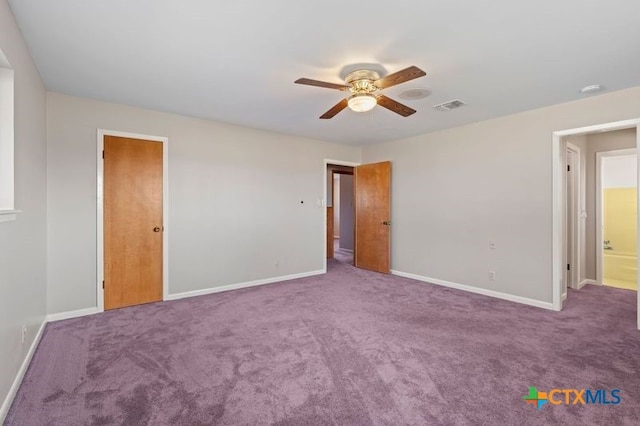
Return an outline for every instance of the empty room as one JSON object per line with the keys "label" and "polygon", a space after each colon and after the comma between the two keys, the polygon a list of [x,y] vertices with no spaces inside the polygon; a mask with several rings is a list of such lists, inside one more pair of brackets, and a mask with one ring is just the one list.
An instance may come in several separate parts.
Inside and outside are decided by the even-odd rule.
{"label": "empty room", "polygon": [[640,425],[640,325],[638,287],[638,145],[640,141],[640,3],[627,0],[506,1],[302,2],[243,0],[220,2],[200,0],[0,0],[0,423],[7,425]]}

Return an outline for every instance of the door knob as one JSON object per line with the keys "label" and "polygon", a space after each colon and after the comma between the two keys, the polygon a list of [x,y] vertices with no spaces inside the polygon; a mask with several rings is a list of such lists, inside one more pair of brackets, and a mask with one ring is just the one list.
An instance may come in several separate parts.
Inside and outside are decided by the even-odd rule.
{"label": "door knob", "polygon": [[381,223],[386,226],[390,226],[391,225],[391,221],[385,221]]}
{"label": "door knob", "polygon": [[156,232],[160,232],[161,230],[161,228],[160,227],[157,227],[153,228],[153,231]]}

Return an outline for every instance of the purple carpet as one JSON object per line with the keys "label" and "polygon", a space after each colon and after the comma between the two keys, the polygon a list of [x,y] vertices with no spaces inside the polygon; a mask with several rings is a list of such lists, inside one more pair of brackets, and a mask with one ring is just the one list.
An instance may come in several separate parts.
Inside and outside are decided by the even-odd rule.
{"label": "purple carpet", "polygon": [[[358,269],[332,260],[326,275],[248,289],[124,309],[93,316],[49,324],[7,418],[6,425],[395,425],[520,425],[527,424],[608,425],[640,425],[640,334],[635,328],[636,292],[591,286],[570,293],[565,310],[558,313]],[[532,385],[545,392],[554,389],[620,390],[620,404],[541,405],[541,409],[523,400]]]}

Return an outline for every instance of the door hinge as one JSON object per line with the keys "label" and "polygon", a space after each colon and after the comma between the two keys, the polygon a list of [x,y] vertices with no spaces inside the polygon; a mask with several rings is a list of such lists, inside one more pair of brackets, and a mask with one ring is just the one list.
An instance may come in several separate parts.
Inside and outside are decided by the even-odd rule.
{"label": "door hinge", "polygon": [[105,282],[103,279],[102,283],[102,287],[104,290],[105,286]]}
{"label": "door hinge", "polygon": [[571,269],[570,268],[570,264],[567,264],[567,270],[570,271]]}
{"label": "door hinge", "polygon": [[567,171],[570,172],[571,168],[570,170],[570,165],[567,165]]}
{"label": "door hinge", "polygon": [[102,158],[104,159],[105,158],[105,154],[103,149],[102,154]]}

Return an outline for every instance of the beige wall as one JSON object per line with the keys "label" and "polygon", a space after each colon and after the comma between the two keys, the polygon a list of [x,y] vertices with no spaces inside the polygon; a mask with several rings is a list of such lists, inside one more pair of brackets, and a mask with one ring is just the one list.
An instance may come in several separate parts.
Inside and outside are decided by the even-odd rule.
{"label": "beige wall", "polygon": [[585,188],[586,208],[587,213],[585,242],[586,250],[586,279],[596,280],[596,257],[598,248],[596,242],[596,153],[601,152],[632,148],[636,147],[636,129],[626,129],[617,131],[591,134],[586,136],[587,142],[586,159],[586,184]]}
{"label": "beige wall", "polygon": [[[389,160],[393,161],[392,198],[392,266],[394,270],[550,303],[552,298],[552,132],[561,130],[640,117],[640,87],[582,99],[581,100],[365,148],[363,154],[363,162]],[[498,247],[493,251],[488,248],[488,239],[494,239]],[[488,280],[488,269],[496,271],[496,281]]]}
{"label": "beige wall", "polygon": [[[23,211],[16,221],[0,223],[0,403],[5,402],[12,383],[46,314],[46,99],[46,92],[14,20],[7,1],[0,0],[0,48],[15,71],[14,93],[15,97],[14,121],[15,137],[15,207]],[[22,324],[28,326],[25,344],[21,343]],[[8,407],[3,405],[0,417],[1,423]]]}
{"label": "beige wall", "polygon": [[108,103],[48,93],[48,312],[53,313],[96,307],[96,128],[168,137],[169,175],[169,293],[174,294],[275,277],[320,270],[324,267],[324,209],[316,203],[324,194],[324,159],[360,161],[360,149],[352,147]]}

